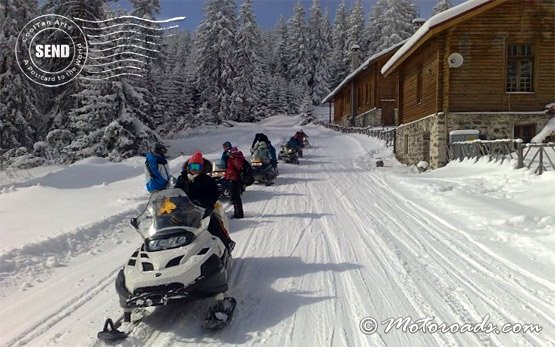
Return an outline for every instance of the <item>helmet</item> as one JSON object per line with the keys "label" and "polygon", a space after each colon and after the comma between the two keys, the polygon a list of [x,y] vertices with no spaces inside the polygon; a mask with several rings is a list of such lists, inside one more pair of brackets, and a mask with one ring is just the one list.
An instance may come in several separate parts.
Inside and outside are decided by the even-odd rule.
{"label": "helmet", "polygon": [[232,144],[228,141],[224,142],[223,145],[224,149],[228,150],[232,148]]}
{"label": "helmet", "polygon": [[154,146],[153,152],[156,154],[163,156],[165,155],[167,151],[167,147],[161,143],[157,142]]}

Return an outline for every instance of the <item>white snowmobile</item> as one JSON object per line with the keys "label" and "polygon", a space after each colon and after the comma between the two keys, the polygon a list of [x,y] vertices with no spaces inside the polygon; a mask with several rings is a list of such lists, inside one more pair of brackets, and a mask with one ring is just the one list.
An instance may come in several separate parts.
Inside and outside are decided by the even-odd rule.
{"label": "white snowmobile", "polygon": [[[236,305],[236,299],[223,296],[228,289],[228,273],[231,267],[232,257],[220,238],[213,235],[207,230],[211,212],[194,204],[181,189],[169,189],[153,193],[145,209],[138,217],[131,220],[133,226],[143,238],[143,244],[132,254],[127,263],[119,273],[116,280],[116,290],[119,296],[120,304],[125,313],[115,322],[108,318],[105,323],[103,331],[98,333],[98,338],[105,340],[115,340],[127,337],[136,324],[130,320],[132,312],[146,307],[169,304],[178,300],[211,297],[215,297],[218,303],[211,308],[203,326],[208,329],[219,329],[225,327],[230,321]],[[227,220],[223,212],[216,209],[213,213],[219,213],[227,228]],[[151,223],[140,223],[144,219],[151,219]],[[126,332],[119,330],[122,325],[128,328]]]}

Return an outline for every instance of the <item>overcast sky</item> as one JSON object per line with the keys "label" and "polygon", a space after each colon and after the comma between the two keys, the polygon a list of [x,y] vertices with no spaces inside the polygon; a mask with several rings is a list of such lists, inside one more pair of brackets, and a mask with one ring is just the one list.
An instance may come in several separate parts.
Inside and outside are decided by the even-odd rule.
{"label": "overcast sky", "polygon": [[[292,9],[296,2],[300,2],[308,11],[313,0],[253,0],[253,6],[258,24],[264,28],[272,28],[276,23],[279,17],[282,16],[287,19],[292,16]],[[203,15],[204,0],[160,0],[161,10],[160,19],[164,19],[177,16],[185,16],[188,18],[179,24],[181,28],[192,30],[196,29],[202,19]],[[430,17],[432,9],[438,0],[414,0],[419,9],[421,17],[426,19]],[[336,7],[340,4],[341,0],[321,0],[321,4],[323,9],[327,8],[332,22],[335,16]],[[366,20],[371,8],[377,0],[363,0]],[[120,0],[116,6],[120,6],[124,8],[129,8],[129,4],[127,0]],[[346,0],[347,9],[350,9],[355,0]],[[463,2],[463,0],[452,0],[451,2],[454,6]],[[243,0],[236,0],[240,6]]]}

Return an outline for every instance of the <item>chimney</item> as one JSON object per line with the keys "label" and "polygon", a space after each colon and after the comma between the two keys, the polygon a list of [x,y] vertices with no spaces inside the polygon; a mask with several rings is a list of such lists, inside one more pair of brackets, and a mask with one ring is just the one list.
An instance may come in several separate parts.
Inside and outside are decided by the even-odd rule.
{"label": "chimney", "polygon": [[351,65],[352,71],[356,70],[360,65],[360,46],[357,44],[355,44],[350,47],[351,52]]}
{"label": "chimney", "polygon": [[416,18],[412,20],[412,23],[415,31],[417,31],[426,21],[425,19],[421,18]]}

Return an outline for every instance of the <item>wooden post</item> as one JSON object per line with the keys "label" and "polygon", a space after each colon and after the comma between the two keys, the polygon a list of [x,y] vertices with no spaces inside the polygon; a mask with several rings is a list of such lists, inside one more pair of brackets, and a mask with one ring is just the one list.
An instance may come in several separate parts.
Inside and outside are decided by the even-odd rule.
{"label": "wooden post", "polygon": [[523,158],[523,146],[522,142],[517,142],[517,169],[523,168],[524,167]]}
{"label": "wooden post", "polygon": [[541,147],[538,147],[540,152],[539,159],[539,175],[542,175],[543,171],[543,147],[539,146]]}

